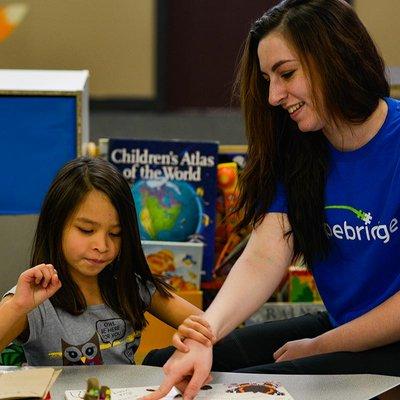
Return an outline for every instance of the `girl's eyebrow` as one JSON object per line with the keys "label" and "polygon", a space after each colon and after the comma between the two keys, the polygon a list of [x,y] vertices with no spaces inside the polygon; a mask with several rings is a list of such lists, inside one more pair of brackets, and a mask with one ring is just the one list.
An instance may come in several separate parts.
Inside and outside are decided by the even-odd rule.
{"label": "girl's eyebrow", "polygon": [[[95,226],[99,226],[100,225],[99,223],[88,218],[82,217],[78,217],[75,219],[79,222],[91,224]],[[120,224],[118,223],[111,226],[111,227],[115,228],[120,227]]]}

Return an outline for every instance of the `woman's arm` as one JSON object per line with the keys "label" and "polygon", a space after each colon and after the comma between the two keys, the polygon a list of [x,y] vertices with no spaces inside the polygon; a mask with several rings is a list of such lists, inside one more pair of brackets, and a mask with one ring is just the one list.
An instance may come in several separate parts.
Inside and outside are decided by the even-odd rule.
{"label": "woman's arm", "polygon": [[[271,213],[267,214],[260,226],[254,230],[244,251],[235,264],[214,301],[204,315],[205,319],[210,323],[217,340],[222,338],[236,327],[244,320],[251,315],[271,296],[286,272],[292,257],[292,240],[285,237],[284,233],[290,229],[286,214]],[[149,312],[176,329],[189,314],[202,315],[202,311],[185,300],[173,294],[173,298],[164,298],[157,291],[153,296]]]}
{"label": "woman's arm", "polygon": [[[293,252],[291,237],[287,238],[283,235],[290,229],[286,214],[270,213],[265,216],[262,222],[252,233],[249,241],[244,251],[235,264],[214,301],[204,315],[211,326],[214,334],[218,340],[226,335],[261,306],[271,295],[282,279],[291,261]],[[174,385],[183,391],[186,398],[194,398],[203,384],[208,381],[212,362],[212,349],[188,338],[185,343],[191,350],[187,353],[182,353],[177,350],[164,366],[165,379],[157,391],[145,398],[149,400],[159,399],[166,395]]]}
{"label": "woman's arm", "polygon": [[307,338],[288,342],[275,352],[274,357],[277,362],[290,360],[320,354],[345,351],[358,352],[363,351],[393,343],[400,340],[400,317],[399,313],[400,305],[400,292],[397,293],[378,306],[361,316],[349,322],[327,332],[314,338]]}
{"label": "woman's arm", "polygon": [[320,336],[318,340],[321,347],[330,351],[350,351],[357,352],[383,346],[400,340],[400,292],[397,292],[383,303],[361,316]]}
{"label": "woman's arm", "polygon": [[206,312],[204,316],[211,326],[214,334],[218,340],[225,336],[247,318],[260,308],[272,294],[283,278],[291,261],[293,252],[292,245],[292,239],[283,235],[291,229],[286,214],[270,213],[265,216],[260,226],[254,230],[244,251],[235,264],[215,299]]}

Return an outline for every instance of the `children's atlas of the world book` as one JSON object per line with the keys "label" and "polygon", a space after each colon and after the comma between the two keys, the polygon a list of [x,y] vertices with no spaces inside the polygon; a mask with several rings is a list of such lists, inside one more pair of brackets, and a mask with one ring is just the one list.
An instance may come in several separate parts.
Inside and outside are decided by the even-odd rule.
{"label": "children's atlas of the world book", "polygon": [[[210,384],[203,387],[195,398],[201,400],[236,400],[257,399],[272,400],[276,399],[283,400],[295,400],[284,387],[277,382],[265,382],[259,383],[249,382],[247,383],[219,384]],[[127,388],[111,389],[111,400],[136,400],[154,391],[159,387],[133,387]],[[85,390],[69,390],[65,392],[65,400],[75,400],[84,399]],[[182,395],[174,387],[167,396],[162,399],[166,400],[181,399]]]}
{"label": "children's atlas of the world book", "polygon": [[[107,159],[117,167],[130,184],[136,207],[140,232],[142,240],[174,242],[203,243],[203,253],[202,280],[210,280],[214,264],[215,234],[215,208],[217,187],[216,182],[216,171],[218,160],[218,142],[204,141],[117,139],[113,138],[100,142],[100,150],[102,154],[107,154]],[[167,242],[164,247],[169,247]]]}

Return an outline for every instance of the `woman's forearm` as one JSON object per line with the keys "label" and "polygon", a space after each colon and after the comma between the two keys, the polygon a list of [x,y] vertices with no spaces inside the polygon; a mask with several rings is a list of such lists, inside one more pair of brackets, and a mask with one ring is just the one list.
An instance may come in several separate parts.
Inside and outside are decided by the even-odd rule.
{"label": "woman's forearm", "polygon": [[236,327],[260,308],[264,303],[272,294],[279,283],[284,274],[284,270],[279,274],[271,274],[270,278],[266,279],[265,273],[260,273],[255,266],[251,266],[243,260],[243,263],[237,264],[231,272],[217,296],[204,315],[206,319],[210,324],[217,341],[227,335]]}
{"label": "woman's forearm", "polygon": [[292,242],[283,235],[288,229],[287,217],[283,214],[267,214],[260,226],[252,232],[250,239],[244,251],[235,264],[215,299],[206,312],[205,317],[210,324],[217,341],[225,336],[258,309],[272,294],[281,281],[290,263],[292,256]]}
{"label": "woman's forearm", "polygon": [[378,306],[361,316],[316,338],[317,345],[324,353],[342,351],[346,351],[359,352],[386,345],[400,340],[400,292],[397,293]]}

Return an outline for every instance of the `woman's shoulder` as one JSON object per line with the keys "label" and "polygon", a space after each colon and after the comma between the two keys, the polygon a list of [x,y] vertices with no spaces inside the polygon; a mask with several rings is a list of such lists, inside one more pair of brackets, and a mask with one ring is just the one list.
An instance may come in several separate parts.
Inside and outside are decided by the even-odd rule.
{"label": "woman's shoulder", "polygon": [[388,112],[387,114],[386,121],[390,127],[396,126],[400,128],[400,99],[397,99],[390,97],[384,99],[387,104],[388,108]]}

